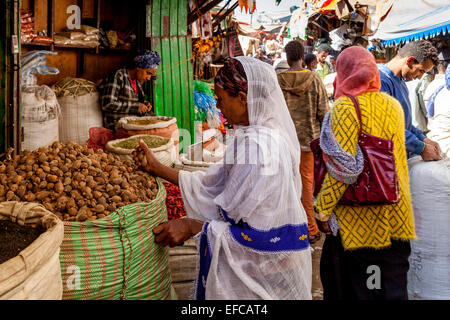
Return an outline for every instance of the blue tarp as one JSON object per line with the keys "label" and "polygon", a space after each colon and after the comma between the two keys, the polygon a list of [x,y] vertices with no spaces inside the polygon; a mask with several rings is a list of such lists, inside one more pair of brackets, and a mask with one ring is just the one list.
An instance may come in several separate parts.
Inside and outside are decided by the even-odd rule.
{"label": "blue tarp", "polygon": [[450,4],[448,0],[435,0],[431,1],[415,0],[396,0],[391,10],[386,18],[380,25],[378,31],[370,39],[381,39],[381,46],[389,46],[396,45],[423,38],[428,39],[436,36],[440,34],[447,34],[450,30]]}

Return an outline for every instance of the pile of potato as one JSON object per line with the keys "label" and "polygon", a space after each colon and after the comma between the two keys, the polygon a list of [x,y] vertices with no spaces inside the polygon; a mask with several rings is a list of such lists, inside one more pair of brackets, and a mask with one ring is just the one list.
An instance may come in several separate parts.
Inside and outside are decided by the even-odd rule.
{"label": "pile of potato", "polygon": [[129,160],[123,161],[116,155],[106,153],[100,150],[96,151],[72,142],[65,144],[57,142],[48,147],[43,147],[31,152],[26,151],[10,159],[0,163],[0,201],[18,201],[37,202],[42,204],[50,211],[56,214],[61,220],[70,221],[90,221],[103,218],[122,206],[132,203],[153,201],[158,191],[155,178],[142,170]]}

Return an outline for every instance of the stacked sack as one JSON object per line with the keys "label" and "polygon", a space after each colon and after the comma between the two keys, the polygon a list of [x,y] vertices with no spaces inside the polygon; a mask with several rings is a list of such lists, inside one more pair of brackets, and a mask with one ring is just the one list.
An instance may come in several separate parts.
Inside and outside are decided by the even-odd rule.
{"label": "stacked sack", "polygon": [[126,136],[132,136],[145,134],[148,135],[154,135],[159,136],[173,140],[177,153],[179,149],[179,133],[177,124],[177,120],[175,117],[157,116],[144,116],[142,117],[130,116],[128,117],[124,117],[119,120],[117,124],[117,133]]}
{"label": "stacked sack", "polygon": [[40,32],[39,36],[34,33],[34,18],[32,12],[22,11],[21,14],[21,42],[30,43],[28,42],[38,43],[49,44],[53,43],[53,38],[46,36],[46,32]]}
{"label": "stacked sack", "polygon": [[64,45],[84,46],[89,47],[96,47],[99,45],[99,41],[100,37],[98,29],[85,25],[81,25],[80,30],[68,30],[64,32],[55,33],[54,38],[55,44]]}
{"label": "stacked sack", "polygon": [[21,122],[24,135],[22,145],[22,150],[34,150],[41,147],[47,146],[54,142],[59,140],[59,126],[58,124],[60,112],[60,107],[53,91],[47,86],[43,85],[39,86],[24,87],[21,92],[22,108],[22,117]]}
{"label": "stacked sack", "polygon": [[21,14],[21,42],[32,42],[33,38],[35,37],[34,32],[34,18],[32,12],[22,11]]}
{"label": "stacked sack", "polygon": [[89,129],[95,127],[102,127],[102,115],[99,103],[99,94],[94,83],[84,79],[67,77],[56,83],[52,88],[56,94],[61,110],[61,116],[59,122],[59,137],[61,142],[65,143],[69,141],[75,142],[81,145],[85,144],[89,138]]}

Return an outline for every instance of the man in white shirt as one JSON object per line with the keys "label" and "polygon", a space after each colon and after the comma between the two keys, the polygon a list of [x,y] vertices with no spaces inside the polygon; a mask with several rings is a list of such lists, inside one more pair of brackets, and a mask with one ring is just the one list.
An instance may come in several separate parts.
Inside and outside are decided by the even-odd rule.
{"label": "man in white shirt", "polygon": [[427,92],[427,106],[428,126],[429,132],[427,133],[427,137],[439,143],[442,152],[448,159],[450,156],[450,82],[450,68],[449,61],[443,62],[441,60],[440,68],[447,65],[445,74],[438,74],[439,77],[432,82],[429,87],[434,83],[433,87],[431,87],[429,92]]}

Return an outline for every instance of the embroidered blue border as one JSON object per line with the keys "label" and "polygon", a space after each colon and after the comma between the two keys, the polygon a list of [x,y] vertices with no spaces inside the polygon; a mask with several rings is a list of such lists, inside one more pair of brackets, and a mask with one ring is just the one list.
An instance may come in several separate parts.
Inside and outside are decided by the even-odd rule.
{"label": "embroidered blue border", "polygon": [[196,286],[196,300],[205,300],[206,282],[210,267],[211,261],[211,251],[208,240],[207,236],[208,222],[205,222],[200,239],[199,249],[200,263],[197,281]]}
{"label": "embroidered blue border", "polygon": [[230,231],[234,239],[240,244],[255,250],[266,252],[295,251],[307,249],[309,246],[309,235],[307,223],[296,225],[286,225],[268,230],[259,230],[250,226],[246,223],[242,221],[236,222],[228,216],[227,212],[220,208],[220,210],[225,220],[231,223]]}
{"label": "embroidered blue border", "polygon": [[[309,248],[309,235],[308,228],[306,223],[298,225],[285,225],[281,227],[271,229],[267,231],[260,230],[253,228],[243,221],[236,222],[228,216],[227,212],[220,208],[219,210],[225,220],[230,223],[230,231],[234,239],[240,244],[255,250],[266,252],[297,251]],[[205,221],[200,238],[199,250],[200,260],[200,264],[196,286],[196,300],[205,300],[206,284],[212,258],[212,254],[207,235],[207,231],[209,223]]]}

